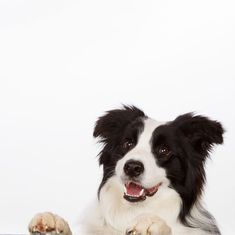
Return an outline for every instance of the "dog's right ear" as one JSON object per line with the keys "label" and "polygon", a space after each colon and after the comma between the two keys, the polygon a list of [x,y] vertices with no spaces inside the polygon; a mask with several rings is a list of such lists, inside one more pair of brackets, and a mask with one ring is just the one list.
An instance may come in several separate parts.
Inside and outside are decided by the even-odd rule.
{"label": "dog's right ear", "polygon": [[134,106],[124,106],[122,107],[124,108],[107,111],[105,115],[100,117],[96,123],[95,128],[93,134],[94,137],[100,137],[102,142],[107,142],[109,139],[117,137],[119,133],[123,131],[128,124],[134,120],[139,117],[144,117],[145,115],[143,111]]}

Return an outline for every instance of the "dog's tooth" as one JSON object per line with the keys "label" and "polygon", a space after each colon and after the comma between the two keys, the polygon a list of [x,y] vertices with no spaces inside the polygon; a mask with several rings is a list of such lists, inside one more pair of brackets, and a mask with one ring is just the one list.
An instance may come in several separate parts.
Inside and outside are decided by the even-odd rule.
{"label": "dog's tooth", "polygon": [[127,193],[127,189],[124,185],[124,191],[126,195]]}
{"label": "dog's tooth", "polygon": [[140,195],[143,195],[144,194],[144,190],[143,188],[140,192]]}

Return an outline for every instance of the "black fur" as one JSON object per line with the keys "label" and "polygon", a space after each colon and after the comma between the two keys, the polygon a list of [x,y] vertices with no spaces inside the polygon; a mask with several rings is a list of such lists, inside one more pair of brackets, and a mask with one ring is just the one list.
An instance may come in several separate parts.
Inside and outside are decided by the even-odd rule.
{"label": "black fur", "polygon": [[126,139],[131,138],[137,143],[138,134],[143,126],[143,124],[140,119],[145,117],[145,113],[136,107],[132,106],[125,106],[121,109],[118,109],[109,111],[103,116],[99,118],[96,124],[93,135],[95,137],[100,137],[100,141],[105,145],[102,150],[99,154],[99,161],[100,165],[103,165],[103,178],[99,188],[98,193],[99,195],[100,190],[105,183],[114,173],[115,166],[117,161],[125,155],[125,150],[122,148],[122,144]]}
{"label": "black fur", "polygon": [[[152,151],[156,158],[158,165],[166,169],[167,175],[171,183],[171,187],[175,189],[180,195],[182,199],[182,207],[179,216],[182,223],[188,226],[194,226],[193,219],[188,219],[190,216],[190,211],[192,207],[197,201],[201,195],[205,179],[204,162],[209,153],[213,144],[220,144],[224,141],[222,136],[224,131],[220,123],[208,119],[208,118],[200,116],[195,116],[191,113],[177,117],[174,121],[156,128],[153,134],[152,141]],[[169,157],[159,157],[157,149],[162,145],[168,147],[171,152]]]}
{"label": "black fur", "polygon": [[[179,216],[180,221],[187,226],[195,227],[199,226],[203,230],[212,232],[212,234],[220,234],[216,225],[207,226],[194,219],[190,212],[193,205],[197,204],[197,199],[200,198],[205,180],[205,175],[204,164],[213,144],[222,144],[224,130],[219,122],[210,120],[206,117],[195,115],[189,113],[178,117],[173,121],[158,127],[153,132],[151,141],[152,147],[152,152],[156,159],[156,164],[166,169],[167,176],[171,183],[170,187],[174,188],[178,192],[182,199],[182,207]],[[99,191],[108,179],[113,176],[117,161],[125,155],[127,150],[123,148],[123,144],[126,140],[130,140],[134,143],[133,147],[137,144],[139,135],[143,129],[143,120],[148,117],[140,110],[133,106],[124,106],[123,108],[109,111],[97,121],[94,132],[94,137],[100,137],[100,141],[105,145],[99,155],[99,162],[103,167],[103,178],[99,188]],[[159,154],[159,149],[163,146],[169,149],[168,154],[163,156]],[[207,218],[213,219],[210,214],[200,207],[201,212]]]}

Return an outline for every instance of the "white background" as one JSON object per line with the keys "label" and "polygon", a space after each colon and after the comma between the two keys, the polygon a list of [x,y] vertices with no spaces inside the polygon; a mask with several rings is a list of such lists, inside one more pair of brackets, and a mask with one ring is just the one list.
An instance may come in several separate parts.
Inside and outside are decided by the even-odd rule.
{"label": "white background", "polygon": [[101,174],[96,157],[99,149],[92,137],[94,122],[106,110],[118,107],[123,103],[136,105],[141,108],[150,116],[160,120],[171,120],[180,114],[191,111],[209,116],[222,122],[226,129],[225,144],[216,148],[207,164],[208,182],[205,195],[206,204],[217,219],[224,235],[234,235],[235,207],[235,172],[234,168],[235,134],[235,5],[234,1],[201,0],[193,1],[155,0],[151,1],[123,0],[43,1],[22,1],[0,0],[0,233],[26,233],[29,220],[37,212],[47,210],[56,212],[74,224],[84,208],[95,197]]}

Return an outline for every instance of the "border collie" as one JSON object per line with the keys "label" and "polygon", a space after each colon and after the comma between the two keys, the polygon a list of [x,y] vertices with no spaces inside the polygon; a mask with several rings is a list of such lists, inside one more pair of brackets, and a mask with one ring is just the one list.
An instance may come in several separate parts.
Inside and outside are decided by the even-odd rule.
{"label": "border collie", "polygon": [[[179,116],[174,120],[169,122],[158,122],[145,115],[143,111],[133,106],[124,106],[123,108],[109,111],[96,122],[94,134],[104,144],[99,156],[99,162],[103,167],[103,178],[98,191],[98,198],[94,206],[90,210],[84,221],[85,229],[82,234],[89,235],[203,235],[217,235],[221,234],[213,217],[203,206],[201,199],[205,179],[205,172],[204,165],[213,145],[223,143],[223,127],[219,122],[211,120],[206,117],[190,113]],[[68,224],[60,217],[49,212],[35,215],[29,226],[30,233],[54,231],[61,232],[67,235],[71,234]]]}

